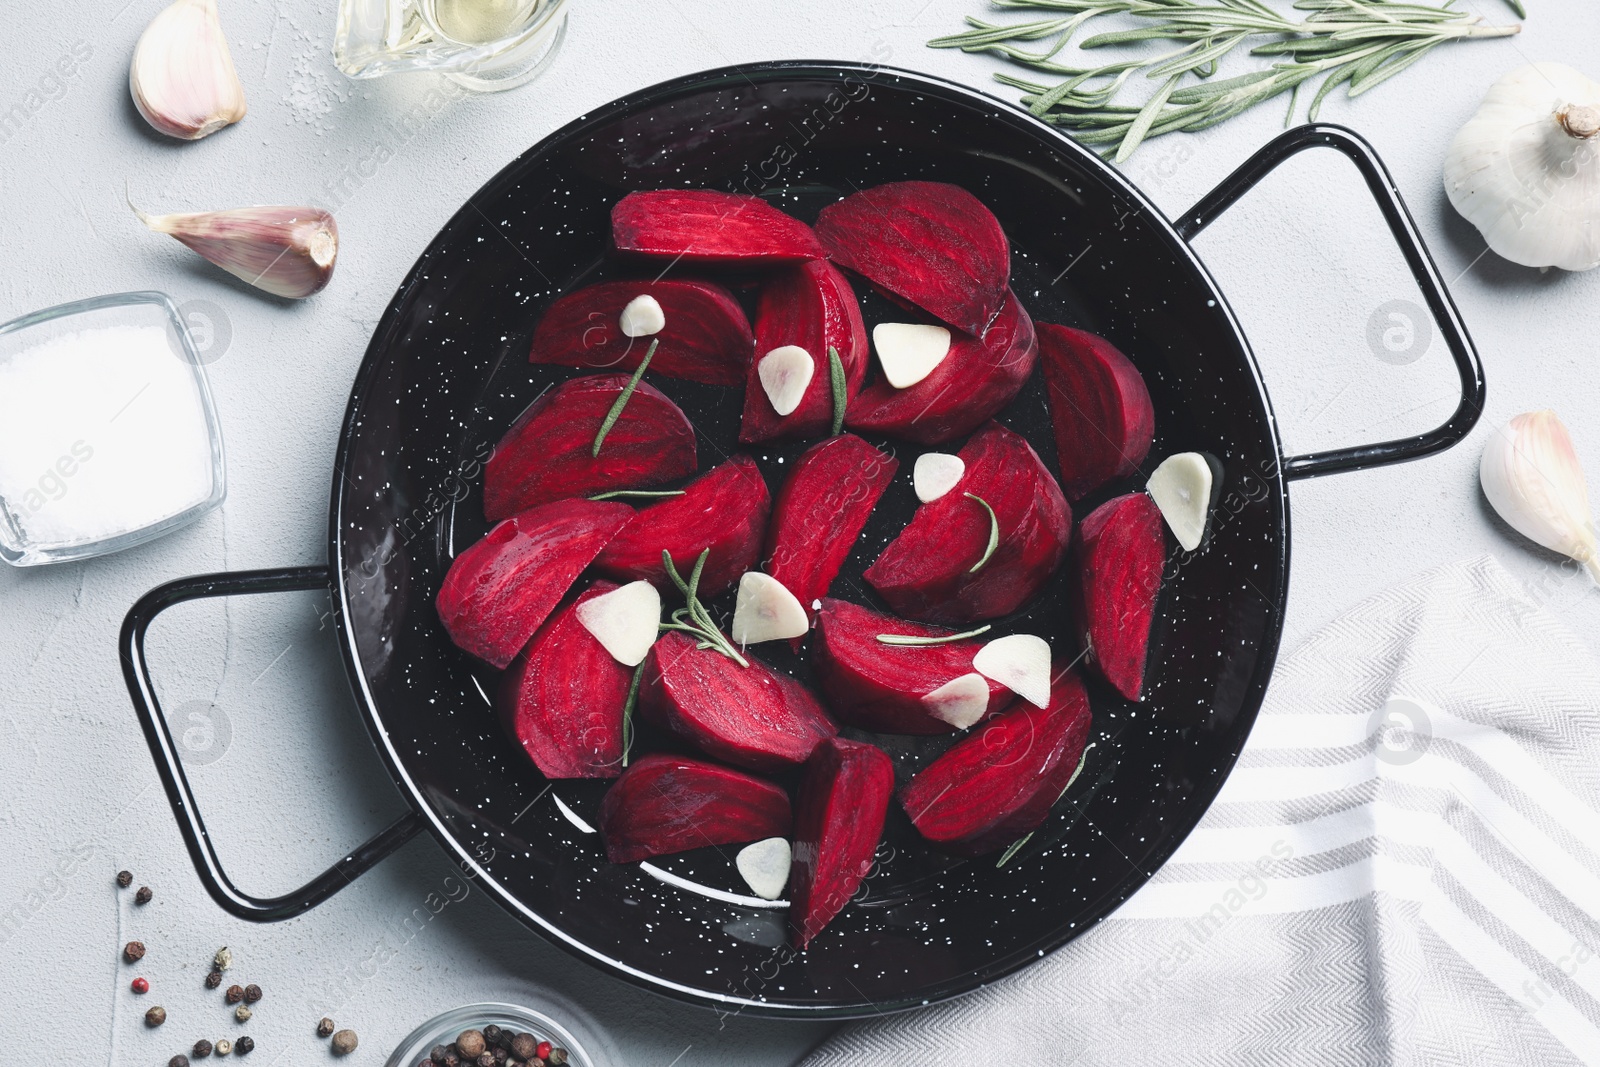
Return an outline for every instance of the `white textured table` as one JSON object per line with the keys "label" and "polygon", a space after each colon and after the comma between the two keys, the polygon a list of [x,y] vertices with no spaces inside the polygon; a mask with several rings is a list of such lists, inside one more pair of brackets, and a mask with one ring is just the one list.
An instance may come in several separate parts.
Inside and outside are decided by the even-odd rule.
{"label": "white textured table", "polygon": [[[202,892],[186,858],[124,692],[114,640],[126,607],[155,583],[200,571],[322,562],[333,445],[352,376],[382,307],[422,247],[468,195],[519,151],[586,110],[644,85],[710,66],[769,58],[871,58],[989,87],[990,60],[921,47],[980,6],[977,0],[824,0],[784,4],[731,0],[575,0],[569,37],[551,71],[523,91],[426,107],[427,80],[345,81],[330,64],[333,0],[223,0],[225,23],[252,108],[243,125],[191,146],[164,141],[144,129],[125,91],[130,47],[162,0],[95,0],[81,5],[17,4],[0,81],[0,109],[23,108],[0,132],[0,318],[100,293],[152,287],[221,308],[232,340],[210,370],[230,454],[228,503],[193,528],[123,556],[26,572],[0,569],[0,1047],[96,1063],[105,1042],[115,1065],[158,1065],[197,1039],[241,1032],[200,979],[216,946],[233,946],[237,977],[267,990],[251,1025],[259,1064],[312,1062],[326,1051],[310,1031],[324,1011],[362,1034],[357,1063],[377,1064],[405,1031],[439,1009],[539,983],[565,992],[604,1025],[626,1064],[792,1063],[828,1028],[728,1018],[663,1001],[602,976],[527,932],[475,890],[421,922],[429,893],[459,898],[445,854],[424,837],[308,916],[262,928],[230,920]],[[1358,127],[1387,159],[1459,301],[1489,370],[1489,412],[1470,443],[1448,454],[1407,466],[1296,485],[1288,645],[1345,606],[1440,559],[1493,550],[1580,632],[1595,633],[1599,601],[1585,580],[1566,580],[1492,518],[1474,484],[1483,434],[1518,410],[1555,405],[1575,432],[1581,456],[1600,472],[1600,378],[1591,371],[1600,321],[1600,275],[1537,274],[1499,262],[1446,205],[1438,176],[1444,146],[1496,75],[1530,58],[1593,64],[1594,15],[1583,0],[1539,0],[1521,38],[1442,51],[1354,104],[1334,98],[1323,117]],[[295,886],[401,810],[353,712],[318,602],[308,594],[177,608],[152,631],[152,653],[169,710],[216,705],[231,728],[227,751],[190,773],[235,880],[258,894]],[[1375,309],[1417,295],[1353,172],[1337,156],[1313,154],[1291,164],[1197,240],[1259,352],[1291,451],[1397,436],[1439,422],[1454,404],[1455,379],[1440,342],[1403,367],[1376,359],[1365,338]],[[187,210],[266,202],[337,204],[343,244],[338,274],[325,294],[294,306],[259,297],[133,221],[123,185],[148,210]],[[1275,104],[1202,135],[1153,141],[1127,168],[1168,213],[1183,209],[1277,131],[1283,111]],[[151,995],[133,998],[117,947],[134,936],[146,942]],[[138,909],[110,881],[121,866],[155,889],[155,902]],[[153,1002],[168,1008],[167,1026],[148,1032],[138,1017]],[[51,80],[58,57],[89,52],[72,78]],[[1463,0],[1464,6],[1503,21],[1500,0]]]}

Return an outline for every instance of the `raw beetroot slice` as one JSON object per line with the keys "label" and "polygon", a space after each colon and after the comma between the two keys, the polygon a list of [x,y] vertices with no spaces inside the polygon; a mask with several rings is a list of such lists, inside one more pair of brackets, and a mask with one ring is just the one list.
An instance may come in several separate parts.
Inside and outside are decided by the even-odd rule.
{"label": "raw beetroot slice", "polygon": [[782,583],[810,613],[816,600],[826,595],[872,511],[898,470],[898,461],[854,435],[842,434],[813,446],[802,455],[777,496],[767,538],[766,571]]}
{"label": "raw beetroot slice", "polygon": [[717,651],[698,649],[695,640],[681,632],[666,632],[653,647],[645,663],[638,703],[646,719],[673,732],[716,758],[756,770],[781,770],[804,762],[819,743],[836,734],[836,728],[814,696],[802,684],[746,653],[747,668]]}
{"label": "raw beetroot slice", "polygon": [[579,574],[633,515],[632,508],[618,503],[565,500],[532,508],[494,526],[485,537],[454,558],[435,601],[442,622],[455,645],[500,669],[508,665],[553,610]]}
{"label": "raw beetroot slice", "polygon": [[1145,381],[1130,361],[1106,339],[1087,332],[1042,322],[1036,327],[1065,496],[1074,502],[1110,481],[1133,474],[1149,452],[1154,436],[1154,409]]}
{"label": "raw beetroot slice", "polygon": [[[863,575],[899,615],[931,621],[963,622],[1000,617],[1019,608],[1041,589],[1061,561],[1071,536],[1072,518],[1058,485],[1023,437],[993,422],[973,436],[959,454],[966,467],[962,478],[947,494],[918,508],[912,520]],[[998,546],[976,573],[971,570],[984,556],[992,528],[987,510],[968,493],[981,498],[994,510],[998,532]]]}
{"label": "raw beetroot slice", "polygon": [[[818,641],[812,659],[831,710],[847,724],[876,732],[923,735],[954,732],[956,727],[936,717],[922,698],[961,676],[974,673],[972,661],[984,642],[974,639],[940,645],[908,646],[886,644],[876,639],[880,633],[929,638],[948,637],[953,631],[894,618],[842,600],[823,599],[817,622]],[[984,678],[990,696],[985,716],[994,714],[1010,704],[1014,694],[998,682]]]}
{"label": "raw beetroot slice", "polygon": [[[869,354],[866,330],[855,293],[842,273],[825,261],[817,260],[791,267],[775,275],[762,289],[757,313],[754,356],[748,366],[740,441],[749,442],[826,434],[831,426],[834,402],[829,347],[836,349],[845,372],[847,401],[860,390],[866,376]],[[775,349],[792,345],[802,348],[812,357],[814,372],[798,407],[785,417],[775,411],[759,377],[760,358]]]}
{"label": "raw beetroot slice", "polygon": [[1081,682],[1070,670],[1058,666],[1047,707],[1042,709],[1023,701],[959,743],[914,777],[901,793],[900,803],[922,836],[945,851],[971,857],[1002,848],[1037,828],[1063,793],[1076,770],[1087,743],[1091,719],[1089,703]]}
{"label": "raw beetroot slice", "polygon": [[888,435],[923,444],[941,444],[966,435],[1000,411],[1021,390],[1037,361],[1039,352],[1033,323],[1016,297],[1008,292],[1002,309],[983,338],[955,333],[949,352],[927,377],[906,389],[897,389],[881,378],[860,393],[852,403],[845,419],[849,428]]}
{"label": "raw beetroot slice", "polygon": [[792,823],[790,801],[784,790],[773,783],[703,761],[673,755],[653,754],[636,761],[607,792],[600,809],[599,828],[611,862],[627,863],[701,847],[746,842],[789,834]]}
{"label": "raw beetroot slice", "polygon": [[757,562],[771,505],[767,486],[752,458],[737,455],[686,485],[684,494],[640,510],[595,562],[607,574],[623,580],[647,579],[664,590],[671,588],[662,559],[662,551],[667,550],[680,574],[687,577],[703,549],[711,550],[698,587],[701,596],[709,598],[726,590]]}
{"label": "raw beetroot slice", "polygon": [[982,335],[1002,305],[1009,284],[1009,242],[994,215],[974,195],[957,186],[939,182],[911,181],[882,185],[853,194],[821,211],[815,232],[835,262],[871,280],[875,284],[969,334]]}
{"label": "raw beetroot slice", "polygon": [[1108,500],[1083,520],[1076,552],[1079,569],[1079,623],[1093,661],[1104,678],[1130,700],[1140,699],[1152,620],[1165,562],[1165,540],[1159,508],[1146,493],[1138,492]]}
{"label": "raw beetroot slice", "polygon": [[619,251],[674,258],[683,262],[749,264],[824,258],[826,254],[810,227],[754,196],[707,190],[669,189],[629,193],[612,208],[612,229],[615,246]]}
{"label": "raw beetroot slice", "polygon": [[608,412],[630,379],[627,375],[602,375],[572,379],[542,395],[515,421],[500,441],[485,467],[484,502],[485,517],[494,522],[535,505],[611,490],[653,485],[692,474],[697,466],[695,431],[680,408],[650,384],[640,381],[604,441],[598,458],[593,455],[593,442]]}
{"label": "raw beetroot slice", "polygon": [[614,778],[621,772],[623,749],[622,720],[633,671],[616,661],[578,619],[575,606],[618,587],[611,582],[595,581],[576,600],[555,612],[513,663],[503,679],[497,705],[508,731],[547,779]]}
{"label": "raw beetroot slice", "polygon": [[870,870],[893,789],[894,774],[890,759],[873,745],[835,737],[819,746],[807,765],[799,793],[790,884],[790,921],[794,943],[802,950],[844,908]]}
{"label": "raw beetroot slice", "polygon": [[[654,340],[660,343],[648,369],[654,374],[729,388],[743,383],[754,345],[753,331],[742,308],[729,290],[706,280],[673,279],[608,282],[587,286],[553,303],[535,329],[529,362],[593,369],[634,370]],[[629,337],[622,333],[619,316],[629,303],[641,295],[653,297],[662,308],[666,325],[653,336]]]}

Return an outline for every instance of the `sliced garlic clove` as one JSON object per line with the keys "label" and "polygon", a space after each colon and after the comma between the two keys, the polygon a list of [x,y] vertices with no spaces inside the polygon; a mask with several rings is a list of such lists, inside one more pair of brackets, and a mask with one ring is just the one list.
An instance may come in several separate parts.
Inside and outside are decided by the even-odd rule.
{"label": "sliced garlic clove", "polygon": [[620,315],[620,329],[624,336],[631,338],[651,336],[660,332],[665,326],[664,310],[655,298],[647,294],[641,294],[627,304]]}
{"label": "sliced garlic clove", "polygon": [[974,657],[972,665],[978,673],[1007,687],[1038,707],[1047,707],[1049,703],[1051,676],[1051,655],[1048,643],[1035,635],[1017,634],[990,640]]}
{"label": "sliced garlic clove", "polygon": [[259,289],[287,298],[302,298],[319,292],[332,277],[338,250],[338,230],[332,214],[317,208],[264,206],[209,212],[151,216],[134,206],[135,215],[152,231],[172,236],[208,260]]}
{"label": "sliced garlic clove", "polygon": [[767,900],[775,900],[781,897],[789,878],[793,852],[788,841],[780,837],[774,837],[748,844],[736,854],[735,863],[740,874],[755,895]]}
{"label": "sliced garlic clove", "polygon": [[1544,547],[1582,562],[1600,581],[1600,557],[1583,473],[1568,431],[1552,410],[1519,414],[1489,438],[1480,462],[1480,481],[1486,498],[1500,516],[1515,530]]}
{"label": "sliced garlic clove", "polygon": [[873,343],[886,379],[896,389],[907,388],[925,379],[947,356],[951,346],[951,333],[946,327],[931,325],[899,323],[881,323],[873,328]]}
{"label": "sliced garlic clove", "polygon": [[660,594],[649,581],[633,582],[576,604],[575,610],[579,621],[618,663],[631,667],[637,666],[643,661],[658,636],[661,611]]}
{"label": "sliced garlic clove", "polygon": [[815,363],[811,355],[803,348],[791,344],[773,349],[761,358],[758,368],[758,377],[773,409],[779,416],[787,416],[798,408],[815,373]]}
{"label": "sliced garlic clove", "polygon": [[1213,482],[1213,472],[1206,458],[1200,453],[1186,452],[1171,455],[1157,467],[1147,482],[1146,488],[1181,546],[1187,551],[1194,551],[1202,543],[1209,512]]}
{"label": "sliced garlic clove", "polygon": [[216,0],[177,0],[154,17],[137,42],[130,67],[130,90],[136,107],[149,124],[162,133],[179,139],[198,140],[245,117],[247,105],[220,22]]}
{"label": "sliced garlic clove", "polygon": [[945,495],[959,483],[965,472],[965,462],[957,455],[931,452],[918,457],[913,468],[913,486],[918,499],[923,503],[930,503]]}
{"label": "sliced garlic clove", "polygon": [[989,700],[989,684],[980,673],[969,673],[955,678],[924,695],[921,700],[932,716],[959,729],[966,729],[981,720],[987,709]]}
{"label": "sliced garlic clove", "polygon": [[740,578],[733,618],[730,629],[733,641],[741,646],[773,640],[804,637],[810,627],[806,611],[798,600],[781,582],[764,572],[749,571]]}

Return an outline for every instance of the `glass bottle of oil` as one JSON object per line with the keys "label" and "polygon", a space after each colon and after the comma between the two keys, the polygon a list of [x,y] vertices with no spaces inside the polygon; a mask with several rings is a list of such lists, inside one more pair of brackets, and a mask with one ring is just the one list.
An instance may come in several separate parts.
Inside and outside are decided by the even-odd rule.
{"label": "glass bottle of oil", "polygon": [[513,88],[532,80],[552,59],[564,35],[568,0],[340,0],[334,47],[336,64],[351,78],[364,78],[402,71],[429,70],[444,73],[468,89],[488,92]]}

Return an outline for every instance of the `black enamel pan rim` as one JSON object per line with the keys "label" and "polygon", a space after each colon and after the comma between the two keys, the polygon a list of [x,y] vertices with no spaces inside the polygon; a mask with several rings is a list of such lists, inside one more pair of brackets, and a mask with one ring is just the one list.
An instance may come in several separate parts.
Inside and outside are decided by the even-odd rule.
{"label": "black enamel pan rim", "polygon": [[[792,1005],[719,994],[670,982],[601,954],[575,939],[518,900],[477,863],[471,851],[447,829],[403,767],[368,686],[349,619],[351,606],[344,579],[347,561],[340,538],[348,460],[359,429],[362,406],[381,365],[395,326],[395,313],[459,221],[475,211],[474,200],[516,180],[519,172],[561,146],[637,107],[677,95],[742,82],[793,80],[891,80],[954,104],[978,110],[1094,170],[1146,213],[1174,254],[1187,263],[1210,292],[1233,335],[1266,414],[1278,462],[1267,478],[1280,502],[1279,596],[1272,606],[1277,620],[1270,626],[1241,706],[1239,736],[1245,737],[1260,708],[1278,651],[1288,589],[1289,513],[1282,444],[1270,399],[1245,335],[1214,279],[1162,211],[1119,172],[1054,127],[999,99],[969,87],[934,76],[870,64],[831,61],[799,60],[729,66],[685,76],[630,93],[556,130],[506,166],[464,204],[418,258],[388,306],[358,370],[341,431],[331,490],[328,555],[338,608],[334,617],[347,672],[376,747],[396,784],[439,843],[511,913],[575,955],[633,984],[694,1003],[713,1007],[734,1006],[753,1015],[794,1018],[852,1018],[917,1006],[969,992],[1014,972],[1084,932],[1075,928],[1040,944],[1036,954],[1019,955],[992,968],[966,974],[933,996],[900,1004]],[[1150,870],[1159,869],[1199,822],[1239,757],[1236,749],[1209,787],[1196,792],[1206,803],[1194,806],[1194,821],[1168,836],[1168,846]],[[1122,903],[1151,876],[1136,870],[1122,881]]]}

